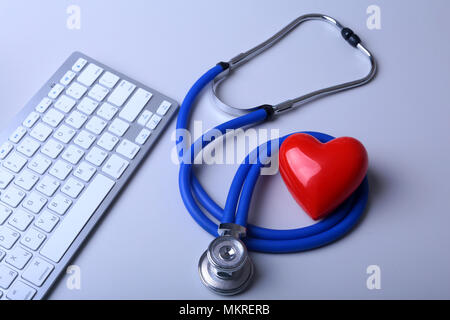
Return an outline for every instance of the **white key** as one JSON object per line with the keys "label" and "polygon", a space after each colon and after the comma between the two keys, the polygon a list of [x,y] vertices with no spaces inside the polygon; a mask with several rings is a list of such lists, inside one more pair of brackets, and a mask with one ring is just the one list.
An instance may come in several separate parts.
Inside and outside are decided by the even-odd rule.
{"label": "white key", "polygon": [[157,126],[161,120],[162,118],[159,116],[155,114],[156,115],[153,115],[147,124],[146,127],[152,130],[154,130]]}
{"label": "white key", "polygon": [[77,109],[83,112],[88,115],[91,115],[98,105],[98,102],[95,101],[87,97],[84,97],[80,102],[77,107]]}
{"label": "white key", "polygon": [[65,179],[69,174],[72,170],[72,166],[61,160],[57,160],[50,170],[49,171],[50,174],[57,178],[61,180],[65,180]]}
{"label": "white key", "polygon": [[28,213],[23,210],[19,209],[14,212],[8,222],[9,224],[10,225],[21,231],[25,231],[28,226],[30,225],[34,218],[32,214]]}
{"label": "white key", "polygon": [[68,213],[65,218],[56,229],[51,237],[44,245],[40,252],[42,255],[55,262],[59,262],[77,236],[105,198],[114,186],[115,182],[112,180],[98,173],[86,190]]}
{"label": "white key", "polygon": [[3,265],[0,265],[0,287],[4,289],[6,289],[10,286],[17,276],[18,274],[17,272]]}
{"label": "white key", "polygon": [[28,157],[32,157],[35,153],[40,147],[40,143],[33,139],[28,137],[27,137],[25,138],[24,138],[17,148],[17,151]]}
{"label": "white key", "polygon": [[40,191],[42,193],[47,196],[52,196],[59,187],[61,183],[57,180],[47,175],[39,182],[36,188],[36,190]]}
{"label": "white key", "polygon": [[54,159],[61,153],[64,148],[64,145],[59,142],[55,140],[51,139],[42,147],[41,152],[46,155]]}
{"label": "white key", "polygon": [[107,152],[97,147],[93,147],[86,157],[86,160],[95,165],[96,166],[100,166],[104,161],[107,158],[108,154]]}
{"label": "white key", "polygon": [[46,125],[42,123],[38,123],[33,129],[30,133],[30,136],[42,142],[46,140],[50,135],[52,133],[52,129]]}
{"label": "white key", "polygon": [[136,92],[130,99],[122,110],[119,115],[122,118],[130,122],[133,122],[139,114],[144,108],[152,96],[151,93],[141,88],[139,88]]}
{"label": "white key", "polygon": [[57,127],[63,119],[64,118],[64,114],[60,112],[55,109],[50,109],[43,117],[42,119],[44,123],[46,123],[53,127]]}
{"label": "white key", "polygon": [[88,94],[90,97],[98,101],[102,101],[107,95],[109,92],[109,90],[100,85],[96,84],[97,85],[94,85]]}
{"label": "white key", "polygon": [[104,86],[110,89],[112,89],[120,79],[117,75],[115,75],[110,72],[105,72],[101,78],[100,77],[99,83]]}
{"label": "white key", "polygon": [[76,198],[80,194],[84,187],[84,184],[73,178],[69,178],[65,184],[62,188],[61,191],[67,195],[73,198]]}
{"label": "white key", "polygon": [[8,169],[16,173],[18,173],[23,167],[27,162],[27,160],[18,154],[19,153],[14,152],[3,162],[3,166]]}
{"label": "white key", "polygon": [[107,120],[111,120],[114,117],[118,110],[118,108],[108,103],[103,103],[102,105],[97,112],[97,116],[98,115]]}
{"label": "white key", "polygon": [[[0,260],[1,262],[4,257],[5,257],[6,253],[5,252],[0,250]],[[1,294],[0,297],[1,299]]]}
{"label": "white key", "polygon": [[36,106],[35,110],[40,113],[44,113],[50,106],[52,104],[52,100],[46,97],[42,99],[40,103]]}
{"label": "white key", "polygon": [[53,136],[53,137],[66,144],[72,139],[76,132],[75,130],[65,125],[61,125],[57,130]]}
{"label": "white key", "polygon": [[47,202],[46,198],[41,196],[37,193],[35,192],[31,192],[28,197],[23,201],[22,206],[32,212],[36,214],[40,212],[43,207]]}
{"label": "white key", "polygon": [[59,221],[58,217],[50,213],[49,211],[45,210],[36,220],[34,224],[35,226],[44,231],[48,233],[52,231]]}
{"label": "white key", "polygon": [[90,63],[83,71],[79,76],[77,80],[81,83],[89,87],[93,84],[103,71],[103,69],[92,63]]}
{"label": "white key", "polygon": [[27,132],[26,128],[22,126],[19,126],[13,133],[9,138],[10,141],[14,143],[18,143],[23,137]]}
{"label": "white key", "polygon": [[142,145],[147,141],[151,134],[151,131],[147,129],[142,129],[138,135],[135,139],[135,142],[141,145]]}
{"label": "white key", "polygon": [[6,296],[8,299],[13,300],[30,300],[34,297],[36,293],[35,289],[27,285],[21,281],[16,281],[13,285],[8,292]]}
{"label": "white key", "polygon": [[[3,205],[0,205],[0,225],[2,225],[9,217],[12,213],[12,210],[9,208]],[[1,257],[0,260],[1,262]]]}
{"label": "white key", "polygon": [[31,229],[26,233],[20,242],[22,244],[30,249],[34,251],[38,249],[46,238],[46,235],[33,228],[29,228]]}
{"label": "white key", "polygon": [[76,99],[77,100],[81,98],[87,90],[88,89],[84,86],[76,82],[75,82],[71,84],[66,91],[66,94]]}
{"label": "white key", "polygon": [[86,162],[82,162],[74,172],[73,176],[77,177],[86,182],[88,182],[96,172],[96,168],[92,166]]}
{"label": "white key", "polygon": [[72,202],[73,201],[66,197],[61,194],[58,194],[49,202],[48,207],[49,209],[59,214],[59,215],[63,215],[65,213],[72,203]]}
{"label": "white key", "polygon": [[65,113],[66,113],[70,112],[75,105],[76,103],[76,101],[69,97],[65,95],[63,95],[57,100],[54,106],[61,111]]}
{"label": "white key", "polygon": [[15,185],[16,185],[28,191],[36,184],[39,179],[39,176],[32,172],[28,170],[25,170],[21,172],[21,174],[14,180]]}
{"label": "white key", "polygon": [[72,71],[77,72],[81,71],[86,64],[87,64],[87,60],[83,58],[79,58],[72,67]]}
{"label": "white key", "polygon": [[123,136],[128,129],[129,128],[129,124],[126,122],[118,118],[115,118],[109,127],[108,130],[113,133],[119,136]]}
{"label": "white key", "polygon": [[170,108],[171,107],[171,103],[167,101],[163,101],[160,105],[157,110],[157,113],[162,116],[166,115],[166,114]]}
{"label": "white key", "polygon": [[71,83],[71,81],[75,78],[76,74],[76,73],[70,70],[66,72],[64,76],[60,79],[60,83],[65,86],[66,86]]}
{"label": "white key", "polygon": [[80,129],[87,120],[88,118],[86,115],[76,110],[72,112],[66,120],[65,122],[73,127],[77,129]]}
{"label": "white key", "polygon": [[116,152],[124,156],[129,159],[134,159],[134,158],[139,151],[140,147],[126,139],[122,140],[118,147],[117,146]]}
{"label": "white key", "polygon": [[40,154],[37,154],[30,162],[28,165],[28,168],[41,175],[49,168],[52,162],[48,159]]}
{"label": "white key", "polygon": [[140,117],[139,117],[138,121],[137,121],[139,125],[144,126],[145,126],[148,121],[153,114],[153,113],[147,110],[144,110]]}
{"label": "white key", "polygon": [[1,194],[0,199],[0,200],[9,205],[12,207],[17,207],[21,201],[22,201],[26,194],[21,190],[17,188],[9,186],[8,189]]}
{"label": "white key", "polygon": [[64,89],[64,86],[58,83],[59,84],[55,84],[48,94],[48,97],[52,99],[56,99],[61,93]]}
{"label": "white key", "polygon": [[99,134],[103,131],[107,124],[107,122],[98,117],[94,116],[95,117],[92,117],[86,125],[86,129],[87,129],[95,134]]}
{"label": "white key", "polygon": [[73,164],[77,164],[84,154],[84,151],[81,149],[72,145],[70,145],[65,151],[62,156],[63,159]]}
{"label": "white key", "polygon": [[42,259],[38,258],[34,258],[22,275],[24,279],[37,286],[40,287],[52,272],[54,268],[54,266]]}
{"label": "white key", "polygon": [[98,145],[107,150],[110,151],[115,147],[119,140],[119,138],[107,132],[105,132],[100,138],[97,142],[97,146]]}
{"label": "white key", "polygon": [[113,154],[102,168],[102,171],[116,179],[120,178],[124,171],[125,171],[129,164],[129,162],[114,154]]}
{"label": "white key", "polygon": [[10,251],[5,260],[6,263],[18,269],[23,269],[30,259],[31,259],[32,255],[31,253],[18,246],[12,250]]}
{"label": "white key", "polygon": [[14,177],[14,175],[9,173],[9,172],[0,169],[0,187],[1,189],[5,189],[13,179]]}
{"label": "white key", "polygon": [[4,159],[11,151],[14,147],[13,144],[9,143],[10,142],[5,142],[0,148],[0,159]]}
{"label": "white key", "polygon": [[74,143],[79,146],[85,149],[89,149],[90,147],[96,139],[96,136],[84,130],[82,130],[77,136],[74,140]]}
{"label": "white key", "polygon": [[6,249],[10,249],[16,242],[19,238],[20,237],[20,233],[8,227],[4,226],[0,226],[0,246]]}
{"label": "white key", "polygon": [[31,128],[37,121],[40,117],[39,113],[32,111],[27,117],[22,124],[24,124],[22,125],[28,128]]}
{"label": "white key", "polygon": [[109,102],[117,106],[121,107],[134,90],[136,87],[135,85],[125,80],[122,80],[108,98],[108,102]]}

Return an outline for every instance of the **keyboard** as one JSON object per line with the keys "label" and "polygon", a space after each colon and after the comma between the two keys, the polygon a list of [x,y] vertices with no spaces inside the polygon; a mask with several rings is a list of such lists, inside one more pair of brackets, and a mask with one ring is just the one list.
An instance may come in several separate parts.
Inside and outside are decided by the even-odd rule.
{"label": "keyboard", "polygon": [[64,272],[72,257],[142,161],[178,109],[176,101],[76,51],[64,63],[0,135],[0,300],[43,299],[60,274]]}

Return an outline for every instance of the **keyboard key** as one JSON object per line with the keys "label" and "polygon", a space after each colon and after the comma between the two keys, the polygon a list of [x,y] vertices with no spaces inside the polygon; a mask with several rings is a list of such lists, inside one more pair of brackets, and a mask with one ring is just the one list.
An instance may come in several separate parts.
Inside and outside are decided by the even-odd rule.
{"label": "keyboard key", "polygon": [[84,97],[80,102],[77,107],[77,109],[83,112],[88,115],[91,115],[93,112],[98,106],[98,102],[95,101],[87,97]]}
{"label": "keyboard key", "polygon": [[60,84],[55,84],[48,94],[48,97],[52,99],[56,99],[61,93],[64,89],[64,86]]}
{"label": "keyboard key", "polygon": [[89,149],[90,147],[96,139],[96,136],[84,130],[82,130],[77,136],[74,141],[75,144],[85,149]]}
{"label": "keyboard key", "polygon": [[22,201],[25,196],[25,192],[17,188],[9,186],[8,189],[1,194],[0,199],[0,200],[9,205],[12,207],[17,207],[21,201]]}
{"label": "keyboard key", "polygon": [[28,166],[28,168],[41,175],[46,172],[46,171],[50,166],[52,162],[41,154],[37,154],[30,162]]}
{"label": "keyboard key", "polygon": [[0,225],[2,225],[9,217],[12,214],[12,210],[9,208],[3,205],[0,205]]}
{"label": "keyboard key", "polygon": [[153,115],[147,124],[146,127],[152,130],[154,130],[157,126],[161,120],[162,118],[159,116],[155,114],[156,115]]}
{"label": "keyboard key", "polygon": [[35,222],[34,225],[40,229],[48,233],[52,231],[59,221],[58,217],[50,213],[49,211],[45,210],[39,217]]}
{"label": "keyboard key", "polygon": [[118,147],[117,146],[116,152],[122,155],[131,160],[134,159],[134,158],[139,151],[140,147],[126,139],[122,140]]}
{"label": "keyboard key", "polygon": [[0,246],[8,250],[12,248],[12,247],[20,237],[20,233],[8,227],[4,226],[0,226]]}
{"label": "keyboard key", "polygon": [[119,107],[121,107],[123,104],[128,98],[134,90],[136,87],[135,85],[125,80],[122,80],[112,93],[110,95],[108,98],[108,102],[109,102]]}
{"label": "keyboard key", "polygon": [[36,184],[39,179],[39,176],[32,172],[28,170],[25,170],[15,179],[14,184],[28,191]]}
{"label": "keyboard key", "polygon": [[54,266],[42,259],[38,258],[34,258],[30,264],[22,275],[24,279],[37,286],[40,287],[52,272],[54,268]]}
{"label": "keyboard key", "polygon": [[27,162],[27,160],[18,154],[19,153],[14,152],[3,162],[3,166],[8,169],[16,173],[17,173],[24,167]]}
{"label": "keyboard key", "polygon": [[42,123],[38,123],[33,129],[30,133],[30,136],[42,142],[43,142],[49,137],[52,132],[52,129],[46,125]]}
{"label": "keyboard key", "polygon": [[61,194],[57,194],[49,203],[48,208],[53,211],[59,214],[59,215],[63,215],[65,213],[72,203],[72,202],[73,201],[66,197]]}
{"label": "keyboard key", "polygon": [[139,88],[136,92],[130,99],[122,110],[119,115],[122,118],[130,122],[133,122],[143,109],[153,95],[151,93],[143,89]]}
{"label": "keyboard key", "polygon": [[40,113],[44,113],[50,106],[52,104],[52,100],[46,97],[42,99],[40,103],[36,106],[35,110]]}
{"label": "keyboard key", "polygon": [[18,143],[23,137],[27,132],[26,128],[22,126],[19,126],[13,133],[9,138],[10,141],[14,143]]}
{"label": "keyboard key", "polygon": [[110,89],[112,89],[120,79],[117,75],[115,75],[110,72],[105,72],[101,78],[100,77],[99,83],[104,86]]}
{"label": "keyboard key", "polygon": [[143,145],[148,139],[151,134],[151,131],[147,129],[142,129],[136,138],[135,137],[135,142],[141,145]]}
{"label": "keyboard key", "polygon": [[171,107],[171,103],[167,101],[163,101],[160,105],[157,110],[157,114],[161,115],[162,116],[166,115],[166,114],[170,108]]}
{"label": "keyboard key", "polygon": [[93,147],[86,157],[86,160],[95,165],[96,166],[100,166],[104,161],[107,158],[108,154],[107,152],[97,147]]}
{"label": "keyboard key", "polygon": [[92,117],[86,125],[86,129],[98,135],[103,131],[107,124],[107,122],[98,117],[94,116],[95,117]]}
{"label": "keyboard key", "polygon": [[109,151],[113,150],[114,146],[115,147],[119,140],[119,138],[113,135],[108,132],[105,132],[100,138],[97,143],[99,146]]}
{"label": "keyboard key", "polygon": [[57,130],[53,136],[55,138],[62,142],[67,144],[74,136],[76,133],[77,132],[73,129],[65,125],[61,125]]}
{"label": "keyboard key", "polygon": [[5,189],[13,179],[14,177],[14,175],[4,170],[1,170],[0,168],[0,189]]}
{"label": "keyboard key", "polygon": [[21,281],[17,281],[11,288],[8,292],[6,296],[8,299],[13,300],[30,300],[34,297],[36,293],[35,289],[27,285]]}
{"label": "keyboard key", "polygon": [[90,165],[86,162],[82,162],[74,172],[74,176],[86,182],[88,182],[96,172],[96,168]]}
{"label": "keyboard key", "polygon": [[76,74],[76,73],[70,70],[66,72],[64,76],[60,79],[60,83],[65,86],[66,86],[71,83],[71,81],[75,78]]}
{"label": "keyboard key", "polygon": [[22,244],[28,248],[34,251],[36,251],[42,244],[46,238],[46,235],[33,228],[30,228],[26,234],[24,236],[20,242]]}
{"label": "keyboard key", "polygon": [[0,158],[1,160],[5,158],[13,149],[14,148],[13,144],[9,143],[10,142],[5,142],[0,148]]}
{"label": "keyboard key", "polygon": [[27,128],[31,128],[37,121],[40,117],[39,113],[32,111],[27,117],[22,124],[23,124],[23,126]]}
{"label": "keyboard key", "polygon": [[94,85],[88,94],[89,96],[90,97],[98,101],[102,101],[107,95],[109,92],[109,90],[100,85],[96,84],[97,85]]}
{"label": "keyboard key", "polygon": [[39,143],[35,140],[29,137],[25,137],[27,138],[24,138],[17,148],[17,151],[28,157],[32,157],[35,153],[40,147],[40,143]]}
{"label": "keyboard key", "polygon": [[68,213],[65,218],[55,230],[52,236],[44,245],[40,252],[45,257],[55,262],[59,262],[74,240],[114,186],[116,182],[100,174],[98,174],[92,181],[84,192],[72,208]]}
{"label": "keyboard key", "polygon": [[55,104],[55,108],[65,113],[66,113],[70,112],[75,105],[76,103],[76,101],[69,97],[65,95],[62,95]]}
{"label": "keyboard key", "polygon": [[4,265],[0,265],[0,287],[4,289],[8,289],[12,283],[16,278],[18,274],[17,272],[9,268]]}
{"label": "keyboard key", "polygon": [[92,63],[90,63],[82,72],[79,76],[77,80],[81,83],[89,87],[93,84],[103,71],[103,69]]}
{"label": "keyboard key", "polygon": [[60,182],[52,177],[47,175],[39,182],[36,188],[38,191],[47,196],[52,196],[59,187],[60,186]]}
{"label": "keyboard key", "polygon": [[23,210],[19,209],[14,212],[8,222],[8,224],[12,226],[21,231],[25,231],[29,225],[30,225],[34,218],[32,214],[28,213]]}
{"label": "keyboard key", "polygon": [[65,180],[66,178],[72,170],[73,169],[72,166],[65,162],[61,160],[57,160],[50,170],[49,171],[50,174],[57,178],[61,180]]}
{"label": "keyboard key", "polygon": [[41,196],[37,193],[35,192],[31,192],[28,197],[23,201],[22,206],[30,211],[34,213],[38,214],[47,202],[46,198]]}
{"label": "keyboard key", "polygon": [[51,139],[42,147],[41,152],[46,155],[54,159],[61,153],[64,148],[64,147],[62,144],[55,140]]}
{"label": "keyboard key", "polygon": [[64,186],[62,187],[61,191],[67,195],[73,198],[77,198],[79,194],[80,194],[84,187],[84,184],[73,178],[69,178],[66,182]]}
{"label": "keyboard key", "polygon": [[102,168],[102,171],[114,178],[116,179],[120,178],[124,171],[125,171],[129,164],[129,162],[114,154],[113,154]]}
{"label": "keyboard key", "polygon": [[86,64],[87,64],[87,60],[86,60],[83,58],[79,58],[72,67],[72,71],[77,72],[81,71]]}
{"label": "keyboard key", "polygon": [[6,263],[20,270],[24,268],[27,263],[28,263],[32,256],[33,255],[29,252],[18,246],[16,247],[10,251],[5,260]]}
{"label": "keyboard key", "polygon": [[46,123],[53,127],[57,127],[60,124],[64,117],[64,114],[60,112],[55,109],[50,109],[43,117],[42,119],[44,123]]}
{"label": "keyboard key", "polygon": [[137,121],[139,125],[144,126],[145,126],[148,121],[153,114],[153,113],[147,110],[144,110],[140,117],[139,117],[138,121]]}
{"label": "keyboard key", "polygon": [[130,126],[128,123],[118,118],[115,118],[109,127],[108,130],[113,133],[121,137],[122,136],[123,136]]}
{"label": "keyboard key", "polygon": [[77,164],[83,156],[84,155],[84,151],[81,149],[72,145],[70,145],[63,154],[62,157],[65,160],[73,164]]}
{"label": "keyboard key", "polygon": [[76,82],[75,82],[71,84],[66,91],[66,94],[73,98],[77,100],[81,98],[87,90],[88,89],[84,86]]}
{"label": "keyboard key", "polygon": [[97,115],[109,121],[110,120],[114,117],[118,110],[118,108],[108,103],[103,103],[99,110],[97,111]]}
{"label": "keyboard key", "polygon": [[72,112],[66,120],[65,122],[73,127],[77,129],[80,129],[87,120],[88,118],[86,115],[76,110]]}
{"label": "keyboard key", "polygon": [[[2,260],[6,255],[6,253],[4,251],[0,250],[0,261],[2,261]],[[1,299],[1,295],[0,293],[0,297]]]}

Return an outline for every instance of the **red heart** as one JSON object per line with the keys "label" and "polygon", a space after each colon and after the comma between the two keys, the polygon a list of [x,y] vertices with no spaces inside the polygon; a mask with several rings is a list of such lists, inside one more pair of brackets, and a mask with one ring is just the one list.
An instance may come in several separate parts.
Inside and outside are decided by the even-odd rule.
{"label": "red heart", "polygon": [[337,138],[326,143],[322,143],[311,135],[299,133],[290,136],[281,144],[279,155],[279,165],[282,177],[289,190],[299,205],[315,220],[323,218],[335,209],[356,190],[364,178],[368,167],[368,157],[365,148],[358,140],[348,137]]}

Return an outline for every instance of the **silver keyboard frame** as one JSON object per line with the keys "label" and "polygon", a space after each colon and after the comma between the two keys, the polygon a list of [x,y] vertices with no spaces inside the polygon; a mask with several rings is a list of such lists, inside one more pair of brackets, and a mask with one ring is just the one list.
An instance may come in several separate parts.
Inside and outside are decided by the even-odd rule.
{"label": "silver keyboard frame", "polygon": [[[53,86],[58,83],[67,71],[71,69],[75,62],[80,58],[85,58],[88,62],[84,68],[91,62],[103,68],[104,72],[108,71],[120,77],[120,80],[126,80],[134,84],[139,88],[142,88],[152,93],[152,97],[144,109],[152,111],[154,113],[163,100],[169,101],[173,104],[156,128],[151,134],[134,159],[130,160],[130,164],[121,177],[117,179],[115,185],[97,209],[69,248],[59,263],[56,264],[39,254],[39,257],[56,266],[55,268],[41,287],[32,286],[38,291],[32,300],[38,300],[43,299],[49,294],[52,287],[58,280],[60,276],[63,276],[67,267],[85,241],[101,219],[106,213],[109,207],[117,198],[120,192],[124,187],[136,171],[160,136],[164,132],[179,108],[179,104],[173,99],[111,68],[80,52],[76,51],[71,55],[26,105],[9,123],[9,124],[0,134],[0,143],[8,141],[9,137],[17,127],[21,126],[26,117],[31,113],[44,97],[46,97]],[[143,127],[137,124],[138,116],[124,135],[121,140],[125,138],[133,142],[135,138]],[[47,241],[53,235],[54,229],[45,240]],[[82,192],[75,200],[76,202],[87,188],[84,188]],[[19,279],[24,270],[20,270],[19,277],[15,281]],[[97,167],[97,173],[101,171],[101,167]],[[90,88],[97,83],[99,79],[97,79]],[[133,94],[131,94],[124,104],[130,99]],[[108,152],[108,154],[115,153],[115,150]],[[76,102],[78,103],[88,92]],[[5,289],[3,299],[6,295],[7,291]],[[43,243],[37,251],[41,250]],[[37,252],[32,252],[34,257]],[[70,213],[70,207],[66,215]],[[112,121],[108,121],[108,126],[111,122]],[[118,117],[116,115],[112,120]]]}

